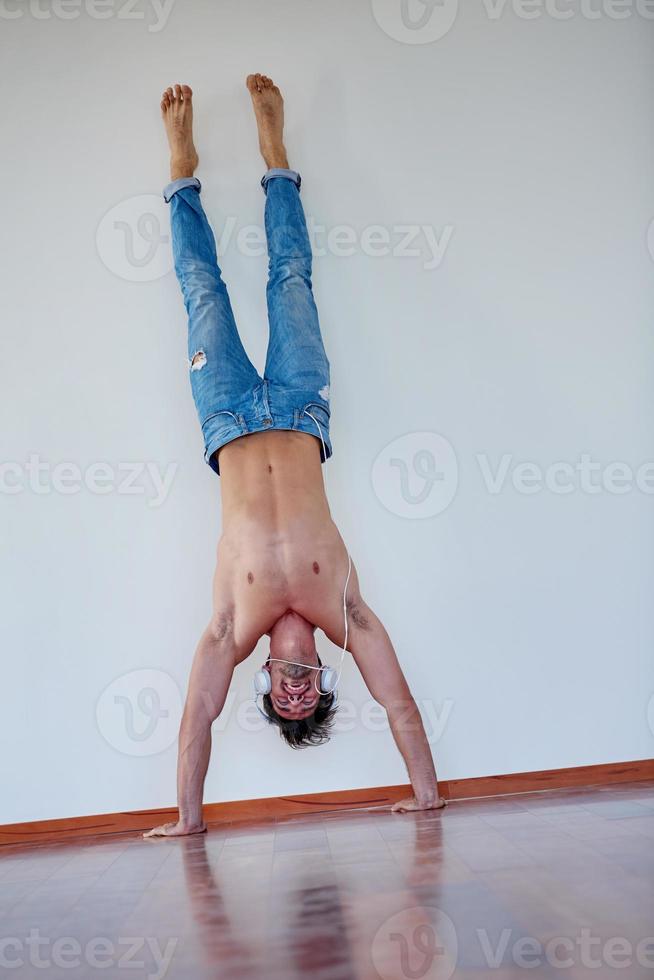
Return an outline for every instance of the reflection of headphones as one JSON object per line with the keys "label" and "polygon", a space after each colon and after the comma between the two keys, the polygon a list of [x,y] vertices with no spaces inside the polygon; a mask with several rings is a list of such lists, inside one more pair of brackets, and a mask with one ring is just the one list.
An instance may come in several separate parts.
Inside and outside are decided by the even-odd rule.
{"label": "reflection of headphones", "polygon": [[[317,667],[302,665],[308,669],[319,671],[319,675],[314,682],[315,689],[321,695],[332,695],[337,696],[337,688],[340,678],[348,640],[348,627],[346,601],[347,588],[351,574],[352,564],[350,555],[348,553],[348,571],[343,594],[343,606],[345,638],[338,670],[328,666],[321,665]],[[259,696],[264,696],[270,694],[272,686],[272,680],[270,671],[263,669],[256,672],[254,676],[254,700],[260,714],[270,722],[271,720],[262,710],[257,703]],[[269,661],[280,662],[297,666],[297,662],[268,657]]]}

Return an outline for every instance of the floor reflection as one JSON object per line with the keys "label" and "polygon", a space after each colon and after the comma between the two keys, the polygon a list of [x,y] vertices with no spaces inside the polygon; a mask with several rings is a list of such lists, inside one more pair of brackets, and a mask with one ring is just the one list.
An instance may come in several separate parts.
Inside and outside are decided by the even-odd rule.
{"label": "floor reflection", "polygon": [[205,968],[222,977],[314,977],[329,980],[366,980],[370,977],[410,977],[417,955],[421,979],[440,975],[432,971],[431,964],[449,955],[452,937],[442,936],[443,924],[439,909],[441,893],[442,831],[438,816],[421,814],[405,818],[366,814],[356,819],[333,818],[307,825],[306,821],[281,825],[276,831],[220,840],[209,835],[181,840],[186,889]]}

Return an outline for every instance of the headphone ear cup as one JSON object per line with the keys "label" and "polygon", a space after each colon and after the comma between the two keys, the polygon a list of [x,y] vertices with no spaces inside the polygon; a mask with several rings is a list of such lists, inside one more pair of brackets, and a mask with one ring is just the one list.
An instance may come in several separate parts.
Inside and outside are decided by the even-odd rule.
{"label": "headphone ear cup", "polygon": [[254,675],[254,690],[257,695],[265,695],[270,694],[272,686],[271,676],[269,671],[265,670],[259,670]]}
{"label": "headphone ear cup", "polygon": [[326,667],[321,672],[319,686],[322,694],[329,694],[335,692],[338,681],[338,673],[334,668]]}

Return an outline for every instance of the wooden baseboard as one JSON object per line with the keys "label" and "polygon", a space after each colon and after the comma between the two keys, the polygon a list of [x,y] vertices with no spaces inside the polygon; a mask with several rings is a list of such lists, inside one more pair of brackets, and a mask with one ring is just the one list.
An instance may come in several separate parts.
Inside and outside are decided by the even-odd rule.
{"label": "wooden baseboard", "polygon": [[[441,795],[450,800],[498,796],[575,787],[595,786],[654,779],[654,759],[628,762],[440,781]],[[265,821],[293,815],[339,810],[388,806],[412,793],[410,785],[399,785],[322,793],[207,804],[203,807],[207,823],[227,823]],[[5,845],[59,841],[92,836],[144,831],[155,825],[177,818],[177,809],[167,808],[0,825],[0,845]]]}

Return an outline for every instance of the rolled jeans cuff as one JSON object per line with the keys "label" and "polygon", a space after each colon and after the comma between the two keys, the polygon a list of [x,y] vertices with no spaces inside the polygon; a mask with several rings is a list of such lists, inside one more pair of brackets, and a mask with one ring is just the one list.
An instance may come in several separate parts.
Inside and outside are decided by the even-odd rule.
{"label": "rolled jeans cuff", "polygon": [[167,184],[163,191],[163,196],[166,203],[169,203],[172,197],[179,191],[187,187],[194,187],[199,193],[201,190],[201,183],[199,179],[195,177],[189,177],[185,178],[179,178]]}
{"label": "rolled jeans cuff", "polygon": [[292,170],[281,168],[271,168],[263,177],[260,184],[267,193],[267,185],[270,180],[275,177],[282,177],[290,180],[294,182],[299,191],[301,184],[301,177],[299,173]]}

